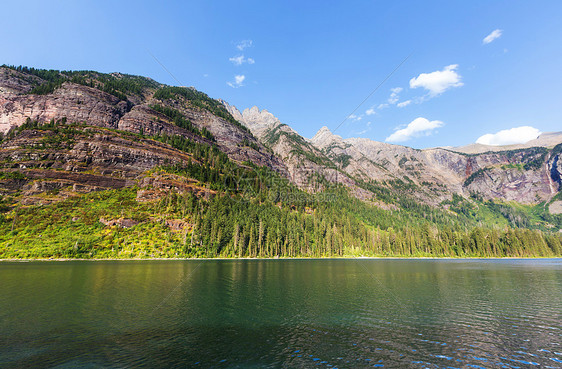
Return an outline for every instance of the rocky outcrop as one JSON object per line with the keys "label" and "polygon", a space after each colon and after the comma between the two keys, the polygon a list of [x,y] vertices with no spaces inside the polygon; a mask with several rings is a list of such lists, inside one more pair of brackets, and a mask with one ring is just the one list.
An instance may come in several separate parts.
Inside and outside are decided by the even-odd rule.
{"label": "rocky outcrop", "polygon": [[[94,72],[76,75],[60,73],[54,77],[24,69],[0,68],[0,133],[4,134],[29,121],[74,123],[72,137],[59,137],[51,130],[26,129],[0,144],[0,161],[3,172],[15,171],[21,175],[4,175],[0,181],[0,192],[9,193],[22,189],[32,203],[35,195],[46,192],[67,194],[123,187],[141,183],[138,201],[149,201],[159,198],[167,191],[191,192],[199,196],[208,196],[203,189],[190,184],[153,179],[150,185],[144,184],[143,174],[155,167],[194,160],[190,155],[149,137],[181,136],[184,140],[217,148],[239,165],[249,163],[270,168],[302,189],[311,192],[323,191],[329,183],[345,185],[356,197],[384,206],[372,185],[393,192],[395,196],[412,197],[422,203],[436,205],[456,194],[466,197],[475,192],[486,199],[499,199],[532,204],[551,199],[562,187],[562,174],[561,146],[552,147],[562,141],[562,133],[548,133],[524,145],[505,147],[436,148],[421,150],[359,138],[344,139],[323,126],[311,140],[304,138],[269,112],[255,107],[241,111],[221,100],[222,104],[195,90],[166,87],[148,79],[118,74],[104,75]],[[104,85],[109,80],[114,81],[114,87]],[[130,89],[132,81],[142,82]]]}
{"label": "rocky outcrop", "polygon": [[546,149],[532,148],[508,151],[488,152],[477,155],[467,155],[443,149],[434,149],[418,150],[402,146],[388,144],[360,138],[343,139],[323,128],[311,141],[333,159],[344,156],[349,158],[344,169],[348,174],[378,181],[398,180],[416,183],[418,189],[415,194],[420,200],[436,204],[450,197],[453,192],[467,197],[471,193],[478,193],[486,199],[501,199],[507,201],[516,201],[524,203],[536,203],[550,199],[557,191],[552,190],[552,180],[547,174]]}
{"label": "rocky outcrop", "polygon": [[227,103],[223,102],[230,113],[247,127],[264,144],[271,148],[277,157],[281,159],[287,168],[289,180],[302,189],[311,192],[317,192],[324,189],[324,182],[343,184],[357,197],[365,200],[373,198],[371,193],[356,185],[355,181],[337,168],[335,164],[319,149],[301,136],[289,126],[282,123],[272,114],[266,110],[260,110],[255,106],[242,112]]}
{"label": "rocky outcrop", "polygon": [[[24,95],[0,94],[0,131],[5,133],[12,127],[21,125],[28,119],[44,122],[48,122],[53,119],[58,120],[65,118],[70,122],[82,122],[106,128],[118,128],[119,119],[131,108],[128,103],[114,96],[93,88],[67,82],[51,94],[47,95]],[[5,81],[0,80],[0,86],[5,85]]]}
{"label": "rocky outcrop", "polygon": [[[43,122],[56,121],[64,119],[70,123],[83,123],[89,125],[151,135],[180,135],[195,141],[217,146],[233,160],[239,162],[249,161],[259,166],[267,166],[285,176],[287,171],[283,163],[253,137],[251,133],[228,121],[204,109],[192,105],[187,101],[170,101],[171,107],[181,111],[198,129],[205,128],[212,133],[216,140],[212,141],[174,124],[170,118],[152,109],[153,104],[167,104],[151,99],[155,89],[146,88],[143,94],[132,94],[125,100],[96,88],[67,81],[50,93],[42,95],[29,94],[33,87],[47,83],[36,76],[20,72],[4,67],[0,67],[0,133],[6,133],[11,129],[19,126],[28,120]],[[121,74],[112,74],[113,77],[122,78]]]}
{"label": "rocky outcrop", "polygon": [[9,68],[0,67],[0,95],[13,94],[20,94],[27,93],[32,90],[34,86],[41,83],[41,79],[35,76],[27,74],[22,73]]}
{"label": "rocky outcrop", "polygon": [[[337,182],[356,187],[355,178],[366,182],[375,181],[391,188],[404,184],[417,189],[408,193],[425,203],[436,205],[450,198],[453,193],[467,197],[472,193],[477,193],[485,199],[498,199],[532,204],[550,199],[559,191],[560,183],[558,155],[547,154],[547,150],[525,145],[517,150],[488,150],[472,155],[441,148],[421,150],[359,138],[344,139],[334,134],[326,127],[322,127],[311,140],[306,140],[289,127],[283,124],[269,112],[255,107],[240,112],[236,108],[225,103],[226,108],[250,129],[264,143],[270,146],[286,165],[293,181],[302,188],[310,190],[305,184],[315,173],[338,175]],[[562,134],[544,134],[534,143],[549,144],[562,141]],[[324,162],[320,169],[311,157]]]}
{"label": "rocky outcrop", "polygon": [[190,155],[157,141],[115,131],[108,131],[101,128],[89,127],[76,127],[71,138],[59,141],[52,141],[53,132],[46,130],[25,130],[12,139],[0,143],[0,195],[22,193],[25,204],[36,203],[45,203],[46,198],[38,196],[42,193],[52,193],[61,198],[72,196],[77,193],[81,193],[134,186],[146,171],[158,166],[197,161]]}

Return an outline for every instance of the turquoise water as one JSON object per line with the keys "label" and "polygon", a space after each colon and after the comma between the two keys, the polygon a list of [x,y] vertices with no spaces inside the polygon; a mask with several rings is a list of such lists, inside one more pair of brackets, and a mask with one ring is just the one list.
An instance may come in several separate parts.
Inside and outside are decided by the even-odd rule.
{"label": "turquoise water", "polygon": [[370,367],[405,368],[493,368],[562,367],[562,259],[524,260],[329,260],[97,261],[0,263],[0,368],[25,367],[90,367],[301,368],[365,368]]}

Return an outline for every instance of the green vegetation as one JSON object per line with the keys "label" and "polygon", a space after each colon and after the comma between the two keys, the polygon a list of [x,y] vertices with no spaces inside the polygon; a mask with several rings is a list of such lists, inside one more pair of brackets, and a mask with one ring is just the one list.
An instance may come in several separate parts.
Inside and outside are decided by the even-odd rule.
{"label": "green vegetation", "polygon": [[260,147],[259,146],[256,142],[250,141],[246,138],[245,137],[239,146],[244,147],[249,147],[253,149],[253,150],[260,151]]}
{"label": "green vegetation", "polygon": [[61,149],[70,148],[75,142],[76,137],[87,136],[90,134],[83,130],[84,125],[72,124],[66,124],[66,118],[57,121],[52,120],[48,123],[41,123],[37,121],[33,121],[28,118],[25,123],[18,127],[9,131],[7,137],[9,139],[13,138],[22,132],[27,130],[46,131],[47,133],[43,136],[39,142],[30,146],[29,144],[23,144],[22,147],[38,149]]}
{"label": "green vegetation", "polygon": [[[198,143],[181,136],[157,136],[152,138],[188,153],[193,159],[182,164],[166,166],[150,171],[146,175],[173,175],[186,178],[210,193],[197,196],[190,192],[178,193],[170,190],[155,201],[137,202],[137,187],[78,195],[46,205],[21,206],[17,204],[18,198],[0,198],[0,258],[106,258],[157,257],[247,257],[416,256],[482,257],[497,256],[553,256],[562,254],[561,235],[535,229],[521,229],[539,218],[538,208],[513,210],[514,206],[483,201],[476,195],[470,200],[455,195],[449,203],[450,213],[425,205],[406,195],[397,195],[396,187],[407,193],[413,184],[408,181],[363,184],[378,197],[398,206],[403,210],[384,210],[351,197],[343,187],[323,183],[326,191],[314,195],[301,191],[269,169],[246,163],[241,166],[234,163],[214,145]],[[51,123],[42,125],[30,121],[18,131],[72,129],[80,132],[99,128]],[[125,218],[133,224],[128,228],[103,224]],[[17,171],[2,171],[3,179],[11,179]],[[116,131],[125,137],[138,135]],[[169,226],[174,222],[181,224],[179,228]]]}
{"label": "green vegetation", "polygon": [[65,82],[70,82],[96,88],[126,101],[129,95],[141,95],[146,88],[156,88],[160,86],[158,83],[148,78],[123,74],[107,74],[90,71],[67,71],[49,70],[30,68],[23,66],[15,66],[1,65],[4,67],[12,69],[19,72],[38,77],[46,82],[37,85],[27,93],[42,95],[52,93]]}
{"label": "green vegetation", "polygon": [[212,141],[216,141],[215,140],[214,136],[205,128],[200,129],[193,125],[193,123],[188,119],[178,110],[160,105],[156,104],[150,106],[152,109],[165,115],[173,121],[175,125],[195,134],[206,138]]}
{"label": "green vegetation", "polygon": [[464,182],[463,186],[466,187],[470,185],[473,181],[479,177],[483,176],[485,173],[486,172],[491,170],[491,168],[490,167],[487,167],[479,169],[470,175]]}
{"label": "green vegetation", "polygon": [[344,169],[350,164],[350,160],[352,157],[351,155],[343,154],[341,155],[335,156],[331,159],[335,162],[343,169]]}
{"label": "green vegetation", "polygon": [[[189,193],[183,195],[171,193],[155,203],[137,203],[135,187],[84,195],[46,206],[18,207],[3,217],[0,226],[0,258],[78,257],[83,258],[176,257],[280,257],[367,256],[482,256],[546,256],[561,255],[561,236],[525,229],[492,229],[480,227],[464,229],[458,225],[437,227],[428,221],[418,221],[416,225],[406,226],[409,222],[400,215],[369,206],[358,200],[348,197],[343,190],[334,189],[321,197],[295,192],[290,196],[271,188],[260,199],[254,198],[247,193],[229,196],[222,192],[209,199],[199,198]],[[129,228],[103,226],[99,219],[132,219],[139,224]],[[186,223],[186,227],[178,231],[169,228],[165,220],[178,219]]]}
{"label": "green vegetation", "polygon": [[502,170],[511,169],[517,169],[518,171],[522,171],[525,169],[525,165],[520,163],[509,163],[511,164],[503,165],[501,167]]}
{"label": "green vegetation", "polygon": [[[550,215],[546,203],[533,206],[485,200],[476,193],[469,198],[454,195],[438,207],[426,205],[416,197],[423,193],[433,197],[441,188],[422,188],[408,177],[383,182],[355,180],[359,187],[373,194],[373,203],[387,205],[387,210],[352,197],[344,186],[332,184],[319,174],[309,174],[311,188],[322,188],[322,192],[314,194],[301,191],[284,178],[266,167],[258,167],[250,162],[235,163],[216,145],[213,135],[206,129],[195,126],[181,111],[185,108],[203,109],[245,130],[228,112],[221,103],[192,88],[164,87],[151,80],[141,77],[85,71],[71,72],[12,67],[16,70],[42,79],[30,93],[50,93],[67,81],[99,89],[125,100],[134,95],[141,96],[150,89],[161,103],[152,105],[152,109],[167,117],[173,124],[207,140],[189,135],[160,135],[152,136],[66,122],[65,118],[47,123],[28,120],[25,124],[10,131],[1,141],[18,140],[17,155],[4,155],[0,172],[0,258],[53,258],[214,257],[440,256],[460,257],[519,256],[562,256],[562,215]],[[36,202],[23,198],[26,184],[34,184],[41,167],[62,171],[61,166],[51,166],[53,153],[72,149],[79,141],[102,132],[104,139],[118,134],[121,142],[140,140],[160,148],[164,145],[188,154],[186,161],[159,166],[142,174],[177,182],[178,186],[151,187],[140,181],[127,188],[80,194],[65,182],[40,193],[41,205],[23,205]],[[334,154],[335,146],[321,152],[301,137],[280,125],[268,132],[265,143],[273,145],[283,138],[292,146],[291,155],[322,167],[337,170],[349,166],[352,156]],[[502,153],[508,160],[503,169],[527,170],[540,168],[550,151],[535,147],[529,151],[516,150]],[[415,159],[403,157],[397,162],[416,177]],[[263,147],[247,137],[238,146],[259,150]],[[477,170],[465,182],[466,187],[493,167]],[[20,171],[20,161],[37,172]],[[136,196],[146,191],[154,193],[142,201]],[[79,170],[92,171],[87,158]],[[562,150],[560,145],[553,150],[554,154]],[[382,168],[382,163],[369,162]]]}
{"label": "green vegetation", "polygon": [[1,179],[20,180],[24,180],[27,178],[26,177],[23,173],[16,171],[11,171],[7,172],[0,172],[0,181]]}
{"label": "green vegetation", "polygon": [[218,117],[222,118],[243,130],[249,132],[248,129],[235,119],[226,109],[222,103],[217,100],[211,98],[203,92],[198,91],[193,88],[167,86],[159,89],[154,93],[154,98],[163,101],[171,99],[177,100],[179,96],[187,100],[192,105],[208,111]]}

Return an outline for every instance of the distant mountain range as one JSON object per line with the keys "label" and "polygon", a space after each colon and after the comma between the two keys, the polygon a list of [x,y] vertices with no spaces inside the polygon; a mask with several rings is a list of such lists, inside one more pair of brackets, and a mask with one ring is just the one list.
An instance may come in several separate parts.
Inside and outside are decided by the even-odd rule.
{"label": "distant mountain range", "polygon": [[548,133],[543,133],[537,138],[521,144],[503,145],[491,146],[493,145],[486,145],[475,143],[463,146],[455,147],[442,147],[449,150],[470,154],[477,154],[487,152],[507,151],[533,147],[543,147],[548,148],[553,147],[562,142],[562,132],[546,132]]}
{"label": "distant mountain range", "polygon": [[[288,126],[283,124],[269,112],[253,107],[242,112],[225,103],[228,110],[239,121],[246,125],[259,140],[273,149],[276,154],[287,166],[292,178],[303,187],[306,182],[308,170],[320,171],[324,176],[349,185],[361,197],[368,196],[353,185],[358,181],[373,181],[385,184],[399,191],[400,183],[409,184],[409,194],[424,202],[436,205],[449,198],[453,193],[467,197],[472,193],[477,193],[487,199],[497,199],[532,204],[550,200],[560,192],[562,165],[559,160],[562,132],[543,134],[538,138],[525,144],[504,146],[489,146],[477,144],[454,148],[450,147],[419,150],[404,146],[378,142],[363,138],[352,138],[346,139],[334,134],[326,127],[322,127],[311,140],[303,138]],[[346,177],[335,176],[334,170]]]}

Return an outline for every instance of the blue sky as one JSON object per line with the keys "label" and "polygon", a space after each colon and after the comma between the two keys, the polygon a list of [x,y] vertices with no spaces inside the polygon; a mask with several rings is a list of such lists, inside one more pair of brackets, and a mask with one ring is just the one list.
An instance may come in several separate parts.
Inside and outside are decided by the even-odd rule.
{"label": "blue sky", "polygon": [[55,1],[51,2],[27,1],[25,6],[4,1],[0,18],[3,30],[0,39],[0,63],[58,69],[84,69],[145,75],[163,83],[179,85],[152,57],[151,52],[183,85],[193,86],[215,98],[222,98],[241,109],[255,105],[267,109],[307,138],[324,125],[333,130],[406,58],[411,56],[335,132],[345,137],[363,137],[421,148],[437,146],[469,144],[484,135],[523,126],[527,128],[481,138],[481,142],[498,143],[529,137],[537,132],[562,131],[562,1],[355,1],[343,2],[193,1],[163,2]]}

